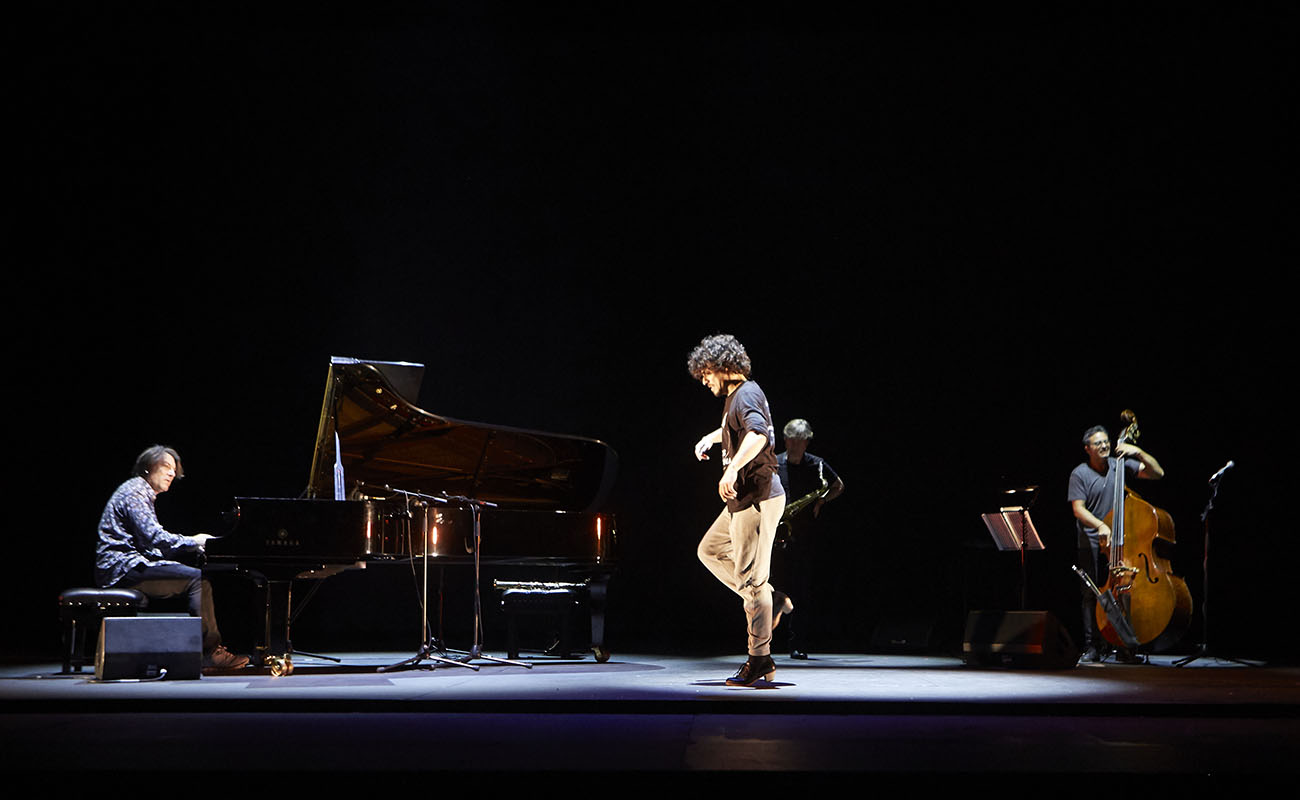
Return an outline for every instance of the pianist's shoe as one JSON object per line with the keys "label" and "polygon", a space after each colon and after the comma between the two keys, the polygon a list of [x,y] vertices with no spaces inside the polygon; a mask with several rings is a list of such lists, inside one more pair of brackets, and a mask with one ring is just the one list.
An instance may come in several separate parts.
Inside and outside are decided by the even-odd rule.
{"label": "pianist's shoe", "polygon": [[221,644],[211,652],[205,655],[203,662],[205,673],[232,671],[244,668],[249,662],[249,657],[232,653]]}
{"label": "pianist's shoe", "polygon": [[726,680],[726,685],[739,686],[751,686],[760,680],[771,680],[775,673],[775,664],[769,655],[759,656],[751,655],[735,674]]}

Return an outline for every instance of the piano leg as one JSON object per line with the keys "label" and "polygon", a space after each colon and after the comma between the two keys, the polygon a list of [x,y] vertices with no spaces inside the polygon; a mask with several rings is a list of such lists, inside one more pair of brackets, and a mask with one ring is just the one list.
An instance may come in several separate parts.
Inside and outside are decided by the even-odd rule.
{"label": "piano leg", "polygon": [[292,648],[289,638],[290,612],[292,601],[292,580],[279,580],[267,578],[263,580],[265,611],[263,637],[258,649],[263,665],[272,667],[273,673],[281,671],[292,672]]}
{"label": "piano leg", "polygon": [[603,578],[592,579],[587,587],[591,624],[591,634],[592,650],[598,663],[603,663],[609,660],[610,654],[604,645],[604,636],[606,601],[607,579]]}
{"label": "piano leg", "polygon": [[292,622],[319,588],[324,578],[336,573],[337,570],[321,569],[298,574],[297,578],[312,579],[312,586],[295,609],[293,599],[293,578],[262,578],[265,601],[264,630],[262,644],[258,649],[262,664],[270,667],[273,676],[287,675],[293,673],[293,658],[294,654],[340,663],[338,658],[310,653],[299,653],[294,650],[291,638]]}

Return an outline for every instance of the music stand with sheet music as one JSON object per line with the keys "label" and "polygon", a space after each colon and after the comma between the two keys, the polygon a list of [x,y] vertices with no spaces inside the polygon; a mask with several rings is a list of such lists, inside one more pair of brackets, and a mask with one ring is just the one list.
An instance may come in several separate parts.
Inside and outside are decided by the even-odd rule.
{"label": "music stand with sheet music", "polygon": [[1021,610],[1026,610],[1027,600],[1027,562],[1026,553],[1030,550],[1042,550],[1046,549],[1033,524],[1028,508],[1019,506],[1002,507],[995,513],[986,513],[981,516],[1000,551],[1018,550],[1020,555],[1021,591]]}

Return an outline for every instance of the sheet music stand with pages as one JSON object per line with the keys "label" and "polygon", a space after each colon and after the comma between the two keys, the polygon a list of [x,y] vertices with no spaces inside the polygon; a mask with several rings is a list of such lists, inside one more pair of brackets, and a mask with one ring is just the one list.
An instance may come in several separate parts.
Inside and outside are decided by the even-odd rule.
{"label": "sheet music stand with pages", "polygon": [[1045,547],[1034,526],[1028,508],[1017,506],[1000,508],[997,513],[986,513],[981,516],[1000,551],[1018,550],[1020,555],[1021,589],[1021,611],[1026,609],[1027,575],[1027,564],[1026,553],[1030,550],[1044,550]]}

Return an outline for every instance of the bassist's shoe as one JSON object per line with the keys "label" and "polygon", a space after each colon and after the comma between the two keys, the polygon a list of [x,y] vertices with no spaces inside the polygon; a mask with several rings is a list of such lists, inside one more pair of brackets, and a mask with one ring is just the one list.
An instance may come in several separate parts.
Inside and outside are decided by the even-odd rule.
{"label": "bassist's shoe", "polygon": [[735,674],[726,680],[727,685],[738,686],[751,686],[760,680],[771,680],[775,673],[775,664],[769,655],[759,656],[751,655]]}
{"label": "bassist's shoe", "polygon": [[1140,664],[1147,663],[1143,657],[1132,651],[1125,648],[1116,648],[1115,655],[1115,662],[1123,664]]}

